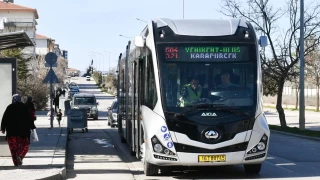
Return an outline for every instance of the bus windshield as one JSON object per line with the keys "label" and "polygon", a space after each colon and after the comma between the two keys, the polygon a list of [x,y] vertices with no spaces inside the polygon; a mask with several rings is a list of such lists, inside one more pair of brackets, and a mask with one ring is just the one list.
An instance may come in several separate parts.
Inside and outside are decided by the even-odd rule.
{"label": "bus windshield", "polygon": [[256,103],[256,62],[254,56],[250,55],[248,46],[207,46],[175,46],[170,45],[170,47],[164,46],[160,46],[159,51],[163,51],[162,55],[158,52],[161,68],[162,94],[165,105],[168,111],[177,112],[184,111],[187,107],[191,107],[200,104],[210,104],[219,106],[239,108],[252,111]]}

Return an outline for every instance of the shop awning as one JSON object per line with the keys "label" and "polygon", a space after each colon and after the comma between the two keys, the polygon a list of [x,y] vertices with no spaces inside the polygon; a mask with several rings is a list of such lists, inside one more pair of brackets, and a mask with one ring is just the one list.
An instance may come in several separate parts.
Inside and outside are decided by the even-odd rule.
{"label": "shop awning", "polygon": [[16,32],[4,33],[0,34],[0,50],[15,48],[23,48],[29,46],[34,46],[34,44],[30,37],[23,31],[19,31],[21,32]]}

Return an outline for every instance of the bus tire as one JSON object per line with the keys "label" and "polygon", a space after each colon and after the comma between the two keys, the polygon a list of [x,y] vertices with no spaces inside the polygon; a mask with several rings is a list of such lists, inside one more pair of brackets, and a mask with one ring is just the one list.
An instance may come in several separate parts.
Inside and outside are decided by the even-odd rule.
{"label": "bus tire", "polygon": [[146,161],[144,163],[144,172],[146,176],[154,176],[158,175],[159,168],[158,167],[158,166],[152,164]]}
{"label": "bus tire", "polygon": [[131,150],[130,151],[130,155],[132,156],[136,156],[136,152]]}
{"label": "bus tire", "polygon": [[245,164],[244,167],[246,173],[249,174],[259,174],[261,169],[262,164]]}
{"label": "bus tire", "polygon": [[126,143],[126,142],[125,138],[121,135],[120,137],[121,141],[121,143]]}
{"label": "bus tire", "polygon": [[160,171],[161,175],[165,176],[169,176],[171,174],[172,170],[173,169],[169,166],[170,167],[166,166],[160,166]]}

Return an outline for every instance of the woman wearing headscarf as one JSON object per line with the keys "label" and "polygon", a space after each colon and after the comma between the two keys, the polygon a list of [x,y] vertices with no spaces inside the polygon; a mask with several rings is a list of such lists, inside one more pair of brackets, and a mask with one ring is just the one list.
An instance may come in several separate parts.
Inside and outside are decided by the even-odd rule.
{"label": "woman wearing headscarf", "polygon": [[35,129],[34,121],[30,115],[28,108],[25,104],[21,102],[21,95],[15,94],[12,98],[12,104],[8,105],[4,113],[1,124],[1,129],[2,133],[6,133],[6,139],[8,143],[11,153],[13,162],[15,166],[22,165],[22,161],[29,149],[30,139],[30,135],[31,129]]}
{"label": "woman wearing headscarf", "polygon": [[35,119],[36,121],[35,108],[35,107],[32,100],[32,97],[28,97],[26,103],[25,104],[27,105],[30,115],[34,121]]}

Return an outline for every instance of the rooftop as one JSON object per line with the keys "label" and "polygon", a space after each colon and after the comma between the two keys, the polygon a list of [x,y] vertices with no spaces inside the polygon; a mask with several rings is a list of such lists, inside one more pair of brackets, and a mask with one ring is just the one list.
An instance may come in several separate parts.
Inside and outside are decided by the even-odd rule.
{"label": "rooftop", "polygon": [[1,1],[0,2],[0,11],[6,11],[10,10],[11,11],[18,11],[33,12],[35,13],[35,18],[38,19],[39,19],[38,13],[36,9],[31,8],[23,6],[8,2],[9,3]]}
{"label": "rooftop", "polygon": [[36,35],[36,39],[51,39],[43,35],[37,34]]}

